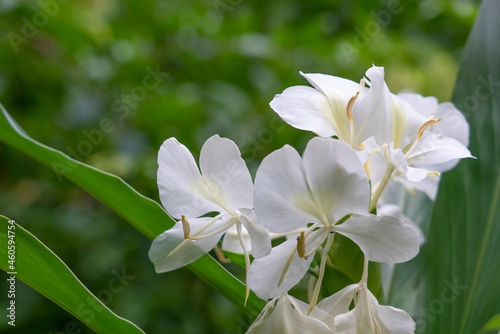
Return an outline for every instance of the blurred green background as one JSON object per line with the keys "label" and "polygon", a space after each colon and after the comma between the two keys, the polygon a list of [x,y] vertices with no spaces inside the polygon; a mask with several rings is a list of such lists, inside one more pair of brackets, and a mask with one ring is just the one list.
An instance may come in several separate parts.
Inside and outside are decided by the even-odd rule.
{"label": "blurred green background", "polygon": [[[411,90],[446,101],[450,99],[459,58],[478,9],[479,1],[373,1],[364,3],[351,1],[230,0],[170,1],[80,1],[54,0],[30,1],[1,0],[0,8],[0,102],[33,138],[87,163],[120,176],[143,194],[158,201],[156,181],[156,154],[163,140],[174,135],[197,155],[204,141],[213,134],[231,138],[239,145],[253,173],[263,157],[287,142],[302,150],[311,134],[293,129],[279,120],[268,105],[275,94],[292,85],[308,85],[298,71],[328,73],[358,81],[372,64],[385,67],[387,83],[392,91]],[[61,257],[90,290],[95,293],[107,288],[116,271],[133,276],[123,290],[103,300],[112,310],[135,323],[148,333],[243,333],[249,321],[236,308],[185,269],[158,276],[146,256],[151,242],[105,207],[51,169],[41,165],[13,149],[0,144],[0,212],[24,226]],[[14,330],[2,320],[0,327],[1,332],[24,333],[64,333],[66,324],[76,319],[28,287],[18,282],[17,325]],[[82,334],[90,332],[84,325],[79,325]],[[157,72],[156,82],[150,72]]]}

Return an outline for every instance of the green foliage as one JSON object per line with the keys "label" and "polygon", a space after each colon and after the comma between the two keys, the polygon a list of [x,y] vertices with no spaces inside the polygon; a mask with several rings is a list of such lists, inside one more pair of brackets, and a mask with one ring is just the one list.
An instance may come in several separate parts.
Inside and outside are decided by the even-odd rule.
{"label": "green foliage", "polygon": [[[43,163],[57,169],[57,172],[62,171],[71,180],[101,201],[129,222],[141,232],[152,240],[167,229],[173,226],[173,222],[162,208],[154,201],[141,195],[122,180],[114,175],[106,173],[77,161],[64,154],[37,142],[28,136],[10,116],[4,108],[0,105],[2,112],[0,119],[0,140],[4,141]],[[245,286],[208,255],[206,255],[188,266],[188,267],[210,285],[248,313],[259,311],[260,302],[253,293],[248,302],[249,307],[245,308],[242,304],[245,299]]]}
{"label": "green foliage", "polygon": [[[274,95],[291,85],[307,84],[297,71],[326,73],[358,80],[372,63],[385,66],[388,86],[395,92],[405,88],[446,101],[450,99],[459,56],[477,11],[477,1],[399,1],[397,9],[375,34],[365,37],[370,24],[377,23],[375,16],[386,12],[391,1],[354,2],[349,0],[329,1],[276,0],[234,1],[220,0],[230,8],[222,12],[212,0],[194,1],[107,1],[67,2],[54,0],[59,6],[57,12],[31,36],[24,37],[24,25],[42,10],[38,0],[0,2],[0,29],[5,33],[0,40],[0,100],[32,137],[79,161],[119,176],[141,193],[158,201],[156,181],[156,154],[163,140],[174,135],[194,152],[198,152],[203,142],[214,133],[233,139],[239,145],[250,168],[254,171],[264,156],[287,143],[301,151],[312,135],[283,124],[267,105]],[[113,212],[65,180],[61,181],[49,162],[46,169],[9,146],[1,145],[0,153],[0,212],[15,219],[59,254],[92,292],[107,284],[110,268],[127,265],[138,278],[108,306],[137,323],[148,333],[165,332],[190,333],[244,330],[250,319],[231,305],[186,269],[158,276],[146,257],[152,235],[169,226],[170,220],[153,201],[146,205],[159,220],[145,226],[139,223],[144,217],[127,218],[128,205],[113,208],[149,236],[145,239]],[[41,332],[61,332],[60,324],[72,320],[66,313],[20,283],[20,298],[26,306],[17,330],[28,332],[34,325]],[[148,90],[145,98],[127,105],[122,98],[141,86],[149,68],[157,68],[163,73],[156,89]],[[344,274],[328,273],[334,290],[347,281]],[[84,150],[83,143],[90,142],[87,134],[95,130],[101,131],[102,137]],[[15,49],[8,37],[9,32],[27,39]],[[110,183],[132,196],[134,191],[116,179]],[[62,155],[52,151],[51,156],[59,159]],[[150,200],[136,197],[143,205]],[[102,120],[112,121],[103,128]],[[26,147],[36,147],[25,140]],[[399,282],[411,283],[403,277]]]}
{"label": "green foliage", "polygon": [[496,331],[500,330],[500,314],[491,318],[481,331],[481,333],[487,333],[492,331]]}
{"label": "green foliage", "polygon": [[484,2],[464,52],[453,98],[458,107],[465,113],[470,125],[470,150],[477,160],[468,159],[443,177],[438,197],[434,207],[426,252],[425,272],[427,289],[425,314],[418,320],[427,333],[476,333],[495,314],[500,313],[500,286],[497,281],[500,276],[500,258],[498,254],[498,245],[500,238],[500,136],[500,62],[500,46],[498,42],[500,38],[500,22],[497,17],[500,10],[500,2],[488,0]]}
{"label": "green foliage", "polygon": [[[6,272],[16,272],[15,276],[8,276],[23,281],[73,315],[97,333],[122,333],[127,334],[144,333],[139,327],[115,314],[88,290],[59,257],[28,231],[4,216],[0,216],[0,253],[3,259],[8,259],[8,246],[14,246],[13,251],[14,256],[11,268],[6,260],[0,262],[0,268]],[[122,276],[120,272],[115,279],[113,287],[117,289],[123,288],[122,284],[127,284],[126,275]],[[73,331],[81,330],[75,322],[69,322],[64,328]],[[21,307],[22,301],[17,301],[16,309]],[[14,297],[9,299],[16,301]]]}

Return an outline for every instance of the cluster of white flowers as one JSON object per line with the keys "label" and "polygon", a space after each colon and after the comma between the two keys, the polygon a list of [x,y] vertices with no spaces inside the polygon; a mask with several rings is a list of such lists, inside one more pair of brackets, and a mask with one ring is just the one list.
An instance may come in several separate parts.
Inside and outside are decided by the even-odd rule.
{"label": "cluster of white flowers", "polygon": [[[384,82],[384,68],[372,66],[359,84],[343,78],[320,74],[302,74],[314,88],[307,86],[294,86],[277,95],[269,105],[286,122],[296,128],[313,132],[319,136],[310,140],[301,157],[295,149],[287,145],[266,156],[258,169],[254,183],[235,143],[216,135],[208,139],[201,150],[199,168],[189,150],[174,138],[167,139],[160,149],[158,179],[161,201],[170,215],[178,220],[175,226],[154,239],[149,255],[158,272],[166,272],[189,264],[218,245],[222,236],[221,249],[244,254],[247,272],[247,297],[249,288],[261,299],[270,300],[247,333],[414,333],[415,325],[411,317],[403,310],[381,305],[367,287],[368,261],[387,263],[406,262],[418,254],[421,238],[418,229],[409,223],[394,204],[380,199],[389,183],[424,192],[433,200],[436,195],[440,174],[454,167],[461,158],[472,157],[468,149],[468,125],[462,114],[450,103],[438,104],[435,98],[408,93],[393,95]],[[360,282],[348,286],[331,296],[318,300],[327,263],[331,263],[330,252],[337,233],[350,239],[358,245],[365,257],[363,272]],[[317,277],[307,304],[289,295],[288,291],[298,283],[310,269],[314,258]],[[271,248],[271,236],[284,241]],[[251,264],[250,254],[255,258]]]}

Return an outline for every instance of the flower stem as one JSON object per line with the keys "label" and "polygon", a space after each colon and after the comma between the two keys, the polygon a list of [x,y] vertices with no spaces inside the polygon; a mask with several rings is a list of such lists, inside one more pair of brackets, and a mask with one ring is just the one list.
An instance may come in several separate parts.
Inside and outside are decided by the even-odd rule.
{"label": "flower stem", "polygon": [[364,258],[364,264],[362,276],[360,283],[360,285],[362,285],[367,286],[368,272],[368,268],[369,262],[366,256]]}
{"label": "flower stem", "polygon": [[383,190],[384,190],[392,176],[393,172],[394,172],[395,168],[392,164],[388,164],[386,170],[382,179],[375,190],[371,199],[369,210],[369,212],[371,212],[376,208],[377,204],[378,201]]}
{"label": "flower stem", "polygon": [[[250,262],[249,255],[244,242],[242,235],[241,223],[239,221],[236,223],[236,227],[239,241],[244,253],[245,263],[246,276],[248,276],[248,271],[250,266]],[[245,283],[246,291],[244,304],[245,308],[249,295],[250,292],[249,287],[247,283]]]}
{"label": "flower stem", "polygon": [[327,259],[329,250],[333,242],[334,238],[334,233],[329,233],[329,234],[321,259],[320,265],[320,269],[318,277],[314,291],[311,299],[311,303],[308,312],[308,316],[312,311],[317,303],[322,282],[325,270],[326,260]]}

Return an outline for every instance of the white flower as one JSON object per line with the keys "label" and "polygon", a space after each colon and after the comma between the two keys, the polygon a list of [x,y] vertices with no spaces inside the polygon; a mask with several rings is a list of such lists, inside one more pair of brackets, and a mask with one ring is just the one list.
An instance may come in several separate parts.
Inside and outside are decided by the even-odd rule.
{"label": "white flower", "polygon": [[439,181],[439,174],[455,166],[460,159],[473,157],[467,148],[469,129],[465,117],[450,103],[438,104],[436,98],[432,97],[425,98],[417,94],[406,93],[397,95],[391,95],[391,121],[386,124],[386,128],[376,140],[370,139],[365,142],[366,146],[371,149],[378,148],[383,154],[373,154],[369,161],[370,176],[373,185],[375,202],[390,177],[394,177],[405,184],[405,186],[425,192],[431,199],[435,198]]}
{"label": "white flower", "polygon": [[[248,274],[248,285],[262,299],[277,297],[286,292],[302,278],[308,269],[316,251],[326,241],[325,251],[321,260],[319,276],[315,296],[319,293],[326,257],[333,240],[334,233],[339,233],[356,242],[365,255],[370,261],[395,263],[409,260],[418,253],[418,233],[414,228],[395,217],[379,217],[368,213],[370,194],[368,179],[361,163],[355,151],[345,143],[335,139],[324,139],[316,137],[309,142],[301,158],[294,148],[287,146],[272,153],[265,158],[258,170],[255,182],[255,211],[258,218],[270,232],[283,233],[295,233],[298,237],[298,241],[291,239],[274,248],[268,256],[254,260]],[[316,304],[313,297],[312,307]]]}
{"label": "white flower", "polygon": [[[334,317],[334,333],[339,334],[411,334],[415,332],[415,324],[412,318],[404,311],[390,306],[380,305],[375,297],[368,289],[365,284],[353,284],[346,287],[335,294],[324,299],[317,305],[318,309]],[[349,311],[349,307],[353,300],[355,307]]]}
{"label": "white flower", "polygon": [[299,129],[311,131],[322,137],[336,136],[356,149],[366,139],[378,133],[386,121],[389,106],[388,101],[389,91],[384,81],[384,68],[373,66],[367,70],[366,75],[371,81],[362,80],[361,84],[343,78],[321,74],[308,74],[300,73],[315,87],[299,86],[288,87],[282,94],[277,94],[270,104],[271,108],[280,115],[283,120],[292,126]]}
{"label": "white flower", "polygon": [[[200,155],[200,172],[192,155],[186,147],[173,138],[167,139],[160,149],[158,157],[158,183],[162,204],[170,215],[179,220],[174,227],[161,234],[153,242],[148,254],[158,273],[170,271],[189,264],[214,248],[224,233],[223,248],[233,251],[242,251],[249,266],[249,251],[256,258],[269,254],[271,247],[270,238],[267,231],[257,220],[253,211],[253,183],[248,170],[235,143],[215,135],[208,139],[202,147]],[[211,212],[218,212],[215,217],[201,217]],[[239,249],[235,242],[235,236],[239,243]]]}
{"label": "white flower", "polygon": [[285,294],[277,298],[275,298],[266,304],[261,313],[247,331],[246,334],[283,334],[329,334],[333,332],[333,317],[326,313],[318,309],[314,309],[308,317],[307,314],[309,305],[287,294]]}

